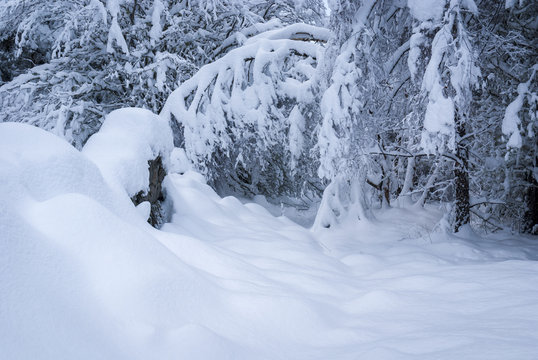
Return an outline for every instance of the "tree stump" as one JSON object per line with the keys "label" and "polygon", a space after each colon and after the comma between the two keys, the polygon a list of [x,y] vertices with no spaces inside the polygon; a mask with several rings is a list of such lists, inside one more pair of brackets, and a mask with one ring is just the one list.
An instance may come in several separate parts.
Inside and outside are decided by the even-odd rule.
{"label": "tree stump", "polygon": [[163,191],[162,185],[166,172],[163,166],[162,160],[159,155],[156,159],[148,161],[149,171],[149,188],[147,192],[142,191],[137,194],[131,199],[135,205],[138,205],[145,201],[149,202],[151,206],[150,217],[149,215],[148,222],[154,227],[158,227],[166,221],[166,216],[163,204],[165,200],[165,195]]}

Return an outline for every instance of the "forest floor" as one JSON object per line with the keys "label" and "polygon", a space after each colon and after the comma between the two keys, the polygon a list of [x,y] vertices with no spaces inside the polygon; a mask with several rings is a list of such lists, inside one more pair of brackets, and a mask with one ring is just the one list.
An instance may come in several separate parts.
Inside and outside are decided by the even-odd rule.
{"label": "forest floor", "polygon": [[[13,144],[13,148],[36,146],[31,151],[0,154],[0,255],[0,359],[174,359],[536,359],[538,345],[538,239],[506,233],[478,236],[469,229],[457,235],[446,234],[436,227],[443,214],[434,208],[392,208],[375,213],[375,219],[345,224],[335,229],[310,230],[284,217],[275,217],[259,204],[243,203],[232,197],[220,198],[195,172],[169,175],[165,185],[175,211],[172,220],[157,231],[146,224],[129,202],[116,196],[79,154],[54,140],[36,135],[25,144]],[[6,131],[4,142],[32,134]]]}

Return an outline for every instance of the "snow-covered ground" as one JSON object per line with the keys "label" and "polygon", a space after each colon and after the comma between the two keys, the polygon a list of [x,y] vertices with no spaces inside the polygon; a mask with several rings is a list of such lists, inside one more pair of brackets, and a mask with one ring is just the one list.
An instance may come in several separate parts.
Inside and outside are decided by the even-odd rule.
{"label": "snow-covered ground", "polygon": [[445,234],[435,227],[442,215],[435,209],[390,209],[376,214],[376,220],[343,225],[336,229],[309,230],[283,217],[275,217],[258,204],[244,204],[233,197],[219,198],[196,173],[170,174],[164,182],[175,211],[172,220],[157,231],[145,223],[146,214],[133,206],[127,194],[138,189],[117,190],[126,183],[114,178],[114,171],[104,171],[97,152],[79,152],[50,133],[23,124],[0,123],[0,359],[459,359],[537,359],[538,353],[538,239],[504,234],[479,237],[469,232],[457,236]]}

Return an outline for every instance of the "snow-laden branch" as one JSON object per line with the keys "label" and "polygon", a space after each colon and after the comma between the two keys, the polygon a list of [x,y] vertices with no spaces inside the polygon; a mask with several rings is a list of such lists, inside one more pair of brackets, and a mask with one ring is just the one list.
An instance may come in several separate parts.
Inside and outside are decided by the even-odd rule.
{"label": "snow-laden branch", "polygon": [[[507,148],[521,148],[522,144],[521,128],[521,120],[518,114],[522,109],[525,99],[531,104],[533,98],[536,99],[536,94],[529,90],[529,88],[533,80],[538,69],[538,64],[535,64],[532,69],[532,73],[527,82],[519,84],[517,90],[518,95],[506,108],[502,124],[502,133],[508,137]],[[534,133],[532,129],[532,124],[528,128],[527,132],[532,138]]]}
{"label": "snow-laden branch", "polygon": [[247,40],[244,44],[252,44],[257,42],[262,39],[267,39],[274,40],[285,39],[320,42],[324,43],[328,41],[331,33],[328,29],[302,23],[297,23],[281,28],[268,31],[252,37]]}
{"label": "snow-laden branch", "polygon": [[[183,83],[169,96],[160,115],[169,118],[172,114],[183,127],[186,153],[190,159],[205,162],[210,161],[216,148],[227,154],[234,145],[256,143],[254,150],[262,152],[270,146],[291,140],[298,143],[285,145],[286,152],[291,148],[297,153],[297,144],[302,144],[303,140],[295,131],[290,139],[281,139],[292,125],[292,121],[303,118],[297,112],[296,104],[312,101],[311,85],[321,48],[320,41],[325,41],[329,37],[328,30],[304,24],[295,24],[278,30],[273,30],[251,37],[243,46],[233,50],[218,60],[201,68],[193,77]],[[297,129],[304,128],[304,124],[295,124]],[[236,160],[241,161],[241,156]]]}

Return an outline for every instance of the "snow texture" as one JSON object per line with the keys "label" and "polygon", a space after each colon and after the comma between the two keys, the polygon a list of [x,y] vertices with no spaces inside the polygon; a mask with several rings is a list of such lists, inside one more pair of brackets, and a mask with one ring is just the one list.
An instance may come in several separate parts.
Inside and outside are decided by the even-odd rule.
{"label": "snow texture", "polygon": [[154,45],[158,42],[162,34],[162,27],[160,22],[160,18],[162,13],[164,9],[164,6],[161,0],[154,0],[152,16],[152,27],[150,33],[151,44]]}
{"label": "snow texture", "polygon": [[410,72],[411,78],[414,82],[418,82],[421,70],[419,62],[423,54],[422,48],[427,45],[427,37],[423,34],[431,28],[433,24],[428,21],[422,23],[418,26],[413,29],[413,33],[410,38],[409,43],[409,50],[407,63]]}
{"label": "snow texture", "polygon": [[413,17],[421,22],[430,20],[437,21],[442,18],[446,2],[446,0],[408,0],[407,4]]}
{"label": "snow texture", "polygon": [[521,123],[521,121],[518,114],[522,107],[526,91],[527,91],[527,84],[523,83],[518,86],[518,95],[514,101],[507,106],[503,120],[502,127],[502,133],[510,137],[507,143],[507,148],[520,148],[522,144],[522,139],[519,128]]}
{"label": "snow texture", "polygon": [[114,41],[121,48],[124,53],[128,55],[129,53],[128,47],[120,27],[118,23],[118,14],[120,10],[119,0],[107,0],[107,8],[112,17],[111,25],[109,29],[107,45],[107,52],[111,53],[115,53],[114,46]]}
{"label": "snow texture", "polygon": [[114,189],[119,192],[125,192],[130,198],[141,191],[147,191],[149,184],[149,176],[148,161],[153,160],[160,156],[166,170],[169,166],[169,157],[173,147],[173,136],[167,121],[147,110],[135,108],[124,108],[110,113],[106,118],[99,132],[89,138],[82,151],[91,160],[97,165],[105,178]]}
{"label": "snow texture", "polygon": [[296,105],[292,110],[289,117],[290,126],[289,131],[289,138],[290,150],[292,158],[292,168],[295,168],[297,161],[303,152],[304,140],[303,134],[305,130],[305,119]]}
{"label": "snow texture", "polygon": [[443,96],[440,84],[435,83],[429,94],[429,102],[426,111],[424,121],[424,131],[421,140],[421,146],[426,153],[433,154],[442,149],[442,144],[447,143],[450,150],[454,150],[455,139],[454,120],[455,111],[452,99]]}
{"label": "snow texture", "polygon": [[327,42],[331,34],[330,30],[324,28],[306,24],[296,23],[285,27],[267,31],[249,38],[245,43],[250,44],[257,42],[261,39],[277,40],[282,39],[301,40],[303,41],[312,40]]}
{"label": "snow texture", "polygon": [[[161,112],[163,118],[170,119],[172,114],[183,127],[184,131],[185,150],[189,159],[198,164],[210,161],[216,148],[228,154],[234,142],[240,139],[250,142],[255,141],[262,150],[278,142],[285,129],[290,126],[290,122],[300,118],[295,115],[286,114],[275,105],[280,98],[297,102],[309,102],[312,97],[312,78],[315,71],[316,59],[321,49],[317,43],[303,40],[311,35],[325,40],[328,36],[328,30],[304,24],[296,24],[281,29],[269,31],[255,36],[247,41],[244,46],[233,50],[214,62],[204,66],[193,76],[170,94]],[[288,71],[283,70],[286,58],[299,54],[292,69]],[[288,39],[299,35],[299,40]],[[205,171],[201,164],[200,170]],[[298,140],[294,137],[288,140]]]}
{"label": "snow texture", "polygon": [[[521,118],[519,117],[519,113],[522,109],[523,105],[526,99],[529,103],[536,102],[537,95],[529,90],[529,89],[538,71],[538,64],[535,64],[532,68],[531,74],[527,82],[519,84],[517,88],[517,96],[506,108],[504,117],[502,123],[502,131],[504,135],[508,136],[507,149],[514,148],[520,149],[523,141],[521,133],[522,132],[521,125]],[[527,136],[531,138],[534,137],[533,123],[529,122],[527,126]]]}
{"label": "snow texture", "polygon": [[[148,359],[152,358],[229,359],[534,359],[538,350],[538,288],[538,248],[535,239],[503,233],[483,239],[463,230],[457,237],[435,230],[441,213],[434,208],[390,209],[378,214],[376,220],[347,223],[330,230],[309,231],[284,217],[275,217],[258,204],[243,204],[234,197],[219,198],[198,173],[170,174],[165,180],[166,191],[173,201],[175,216],[160,231],[150,227],[123,192],[108,183],[115,176],[90,147],[81,153],[56,136],[25,124],[1,123],[0,136],[0,359]],[[97,148],[123,124],[137,131],[132,118],[144,118],[136,124],[157,120],[144,111],[130,109],[114,113],[91,142]],[[140,152],[143,163],[151,153],[148,148]],[[181,162],[181,150],[172,157]]]}
{"label": "snow texture", "polygon": [[[466,122],[470,95],[472,86],[477,86],[481,73],[475,62],[467,32],[461,20],[461,13],[463,8],[476,14],[476,6],[472,0],[465,1],[451,0],[449,8],[446,12],[442,25],[435,35],[431,47],[431,56],[423,76],[422,85],[422,92],[428,95],[428,103],[424,119],[424,124],[421,142],[422,147],[426,153],[442,153],[447,149],[453,152],[456,148],[455,125],[455,109],[459,109],[460,122]],[[416,70],[416,59],[412,58],[412,63],[410,67],[411,73]],[[454,94],[447,96],[450,91],[447,82],[442,76],[449,78],[450,84]],[[454,28],[458,29],[454,39],[453,36]],[[412,53],[412,57],[416,57],[416,53]]]}

